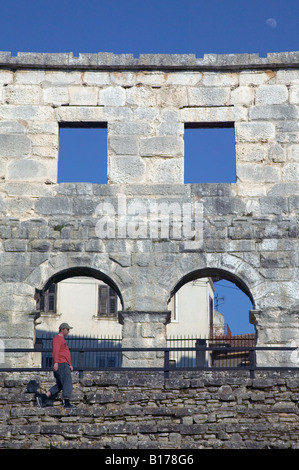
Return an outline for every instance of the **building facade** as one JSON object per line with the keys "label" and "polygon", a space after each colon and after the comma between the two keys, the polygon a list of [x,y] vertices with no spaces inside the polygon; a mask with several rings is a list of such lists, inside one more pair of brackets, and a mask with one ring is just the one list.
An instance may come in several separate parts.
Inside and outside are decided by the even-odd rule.
{"label": "building facade", "polygon": [[[64,280],[57,284],[53,284],[40,300],[38,307],[40,311],[40,316],[36,323],[36,331],[37,337],[49,333],[56,333],[60,324],[67,321],[74,328],[70,333],[77,336],[90,336],[100,338],[122,338],[122,326],[119,322],[118,313],[121,309],[121,303],[115,291],[105,283],[90,277],[73,277]],[[185,284],[169,301],[170,321],[167,326],[167,337],[178,337],[191,336],[201,338],[209,338],[214,323],[219,326],[219,312],[214,312],[214,288],[212,280],[207,277]],[[222,317],[222,330],[224,321]]]}
{"label": "building facade", "polygon": [[[92,276],[113,288],[120,298],[123,347],[164,347],[166,339],[166,329],[170,319],[169,300],[186,283],[209,277],[223,278],[233,282],[247,294],[253,305],[249,318],[257,330],[257,346],[277,345],[286,346],[299,340],[298,238],[299,176],[298,154],[299,52],[271,53],[262,58],[255,54],[209,55],[199,58],[192,55],[141,55],[136,59],[132,55],[96,54],[41,54],[0,52],[0,209],[1,215],[0,334],[7,347],[32,347],[35,338],[36,302],[52,284],[76,276]],[[204,183],[184,184],[184,138],[185,128],[234,128],[235,134],[236,181],[232,183]],[[75,183],[57,184],[57,171],[60,128],[75,127],[105,127],[107,131],[107,184]],[[162,236],[155,223],[159,218],[168,221],[166,216],[155,215],[155,205],[174,210],[181,219],[181,225],[169,224],[176,231]],[[148,211],[141,231],[131,229],[132,208],[137,203]],[[143,359],[136,354],[126,358],[129,364],[160,363],[158,355]],[[276,363],[277,357],[258,355],[258,364]],[[290,356],[283,355],[277,363],[290,364]],[[28,363],[24,355],[17,363]],[[103,220],[108,223],[109,231],[104,230]]]}

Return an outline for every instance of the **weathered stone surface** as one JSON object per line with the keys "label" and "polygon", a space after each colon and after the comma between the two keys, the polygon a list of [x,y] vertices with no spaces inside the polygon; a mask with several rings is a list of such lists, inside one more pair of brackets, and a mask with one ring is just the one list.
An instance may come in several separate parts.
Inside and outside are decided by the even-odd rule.
{"label": "weathered stone surface", "polygon": [[[54,54],[20,53],[16,56],[0,52],[0,237],[0,302],[2,313],[0,328],[2,337],[14,342],[23,334],[22,342],[32,344],[34,336],[32,313],[36,307],[34,293],[45,286],[50,278],[79,269],[114,282],[122,296],[124,340],[130,345],[133,338],[140,345],[163,344],[166,318],[158,315],[168,311],[168,300],[181,283],[206,275],[231,279],[248,294],[253,304],[252,316],[257,332],[258,344],[284,345],[298,340],[298,316],[289,313],[296,311],[299,300],[298,280],[299,140],[298,117],[298,52],[271,54],[262,58],[255,54],[205,55],[202,59],[191,55],[143,54],[136,58],[129,54]],[[199,166],[198,183],[184,185],[184,159],[191,157],[185,154],[184,128],[235,127],[236,183],[201,183]],[[60,126],[107,127],[107,185],[75,183],[57,184],[57,171]],[[197,213],[198,203],[202,210],[200,224],[187,226],[185,222]],[[173,208],[186,231],[175,232],[176,225],[169,215]],[[243,438],[241,430],[231,441],[228,430],[220,429],[232,447]],[[158,220],[170,222],[162,238],[155,225]],[[166,213],[158,215],[151,210],[156,206],[167,208]],[[150,354],[143,364],[162,359]],[[235,396],[222,388],[222,399]],[[278,364],[289,363],[290,359],[280,356]],[[79,430],[70,428],[66,431],[70,436]],[[109,229],[103,231],[103,216]]]}
{"label": "weathered stone surface", "polygon": [[117,455],[124,449],[153,449],[184,452],[181,458],[193,457],[195,449],[299,449],[298,416],[299,384],[293,372],[275,372],[271,371],[257,372],[255,378],[250,378],[247,372],[207,372],[201,371],[179,372],[172,371],[169,379],[157,372],[102,372],[85,372],[82,379],[74,378],[73,409],[67,410],[62,407],[61,396],[42,409],[35,406],[35,394],[49,389],[53,382],[52,373],[1,373],[0,380],[0,422],[1,449],[18,448],[25,449],[110,449]]}

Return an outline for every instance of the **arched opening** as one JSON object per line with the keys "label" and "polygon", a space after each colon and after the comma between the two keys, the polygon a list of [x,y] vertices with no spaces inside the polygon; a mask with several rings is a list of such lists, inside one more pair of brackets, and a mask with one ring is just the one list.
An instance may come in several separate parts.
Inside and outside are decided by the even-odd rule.
{"label": "arched opening", "polygon": [[51,276],[45,284],[41,290],[37,290],[37,295],[41,294],[48,290],[50,286],[54,283],[56,284],[68,278],[80,276],[81,277],[91,277],[102,281],[114,289],[119,297],[122,304],[123,305],[122,297],[119,289],[115,282],[108,276],[100,271],[92,268],[86,267],[73,267],[61,271]]}
{"label": "arched opening", "polygon": [[222,269],[214,268],[205,268],[193,271],[184,276],[175,286],[171,293],[170,298],[185,284],[191,281],[202,278],[207,277],[211,278],[215,282],[219,281],[224,279],[231,282],[236,285],[239,289],[247,295],[251,301],[253,306],[252,308],[255,308],[254,300],[252,295],[248,287],[242,279],[236,275],[228,271]]}
{"label": "arched opening", "polygon": [[[123,302],[121,293],[115,282],[108,276],[100,271],[86,267],[74,267],[56,273],[48,279],[42,289],[36,291],[37,309],[40,315],[36,323],[36,343],[41,344],[43,348],[51,348],[52,337],[57,334],[61,323],[66,322],[72,326],[67,341],[71,348],[95,348],[120,346],[121,342],[122,327],[118,319],[118,312],[123,309]],[[103,366],[118,366],[120,361],[120,354],[110,352],[93,353],[85,353],[85,364],[92,367]],[[43,366],[51,366],[51,353],[45,353],[43,357]],[[79,361],[79,354],[77,351],[72,358],[73,366]]]}
{"label": "arched opening", "polygon": [[[188,273],[174,286],[169,299],[169,305],[171,312],[171,321],[167,326],[167,342],[170,347],[194,347],[199,342],[208,346],[241,347],[254,346],[256,341],[254,328],[249,321],[249,311],[255,308],[254,300],[249,288],[240,277],[223,269],[205,268]],[[177,353],[172,356],[173,363],[179,366],[194,365],[195,359],[194,353],[181,355]],[[248,359],[248,352],[243,355],[230,353],[230,365],[244,365]],[[227,361],[223,362],[223,356],[211,353],[204,358],[212,365],[227,365]]]}

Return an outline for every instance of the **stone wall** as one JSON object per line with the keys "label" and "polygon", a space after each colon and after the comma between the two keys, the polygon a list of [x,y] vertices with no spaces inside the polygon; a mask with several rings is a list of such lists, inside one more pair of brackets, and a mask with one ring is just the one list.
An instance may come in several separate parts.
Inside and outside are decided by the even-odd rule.
{"label": "stone wall", "polygon": [[58,399],[53,406],[40,409],[35,406],[34,395],[36,383],[38,390],[44,391],[53,383],[52,374],[2,373],[0,377],[0,448],[24,449],[28,448],[41,449],[187,449],[191,452],[196,449],[299,449],[299,379],[297,373],[258,372],[252,380],[246,372],[171,372],[168,379],[159,373],[119,373],[113,372],[85,373],[83,379],[74,378],[74,389],[73,402],[77,407],[72,410],[65,410]]}
{"label": "stone wall", "polygon": [[[246,54],[222,56],[208,55],[201,59],[191,55],[142,55],[137,59],[130,55],[96,54],[19,54],[15,57],[3,52],[0,56],[0,238],[0,335],[7,347],[31,347],[34,341],[34,322],[36,318],[36,299],[50,283],[78,273],[93,276],[108,282],[116,288],[122,301],[125,341],[129,345],[164,346],[169,298],[182,283],[208,275],[233,281],[249,295],[253,305],[251,320],[256,326],[258,345],[299,343],[298,233],[299,186],[298,79],[298,53],[269,54],[266,58]],[[236,145],[236,184],[184,184],[184,128],[234,126]],[[96,126],[108,126],[108,185],[57,184],[59,129],[64,126]],[[114,236],[100,238],[97,225],[104,213],[103,205],[120,210],[137,201],[143,205],[164,204],[192,210],[199,204],[202,209],[202,225],[194,232],[173,237],[154,237],[148,232],[133,236],[118,225]],[[278,363],[290,364],[289,357]],[[113,224],[115,214],[109,215]]]}

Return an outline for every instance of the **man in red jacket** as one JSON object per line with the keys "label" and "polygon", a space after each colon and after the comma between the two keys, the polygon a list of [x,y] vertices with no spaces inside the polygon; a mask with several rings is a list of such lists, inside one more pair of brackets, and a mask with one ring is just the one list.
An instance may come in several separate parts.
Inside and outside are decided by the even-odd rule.
{"label": "man in red jacket", "polygon": [[52,345],[52,351],[54,366],[53,365],[54,376],[56,380],[56,384],[45,394],[37,396],[37,402],[40,407],[45,406],[46,400],[58,394],[62,390],[63,399],[65,408],[73,408],[70,402],[72,391],[72,381],[71,372],[73,369],[71,362],[71,354],[65,339],[71,328],[67,323],[62,323],[59,328],[59,333],[53,338]]}

